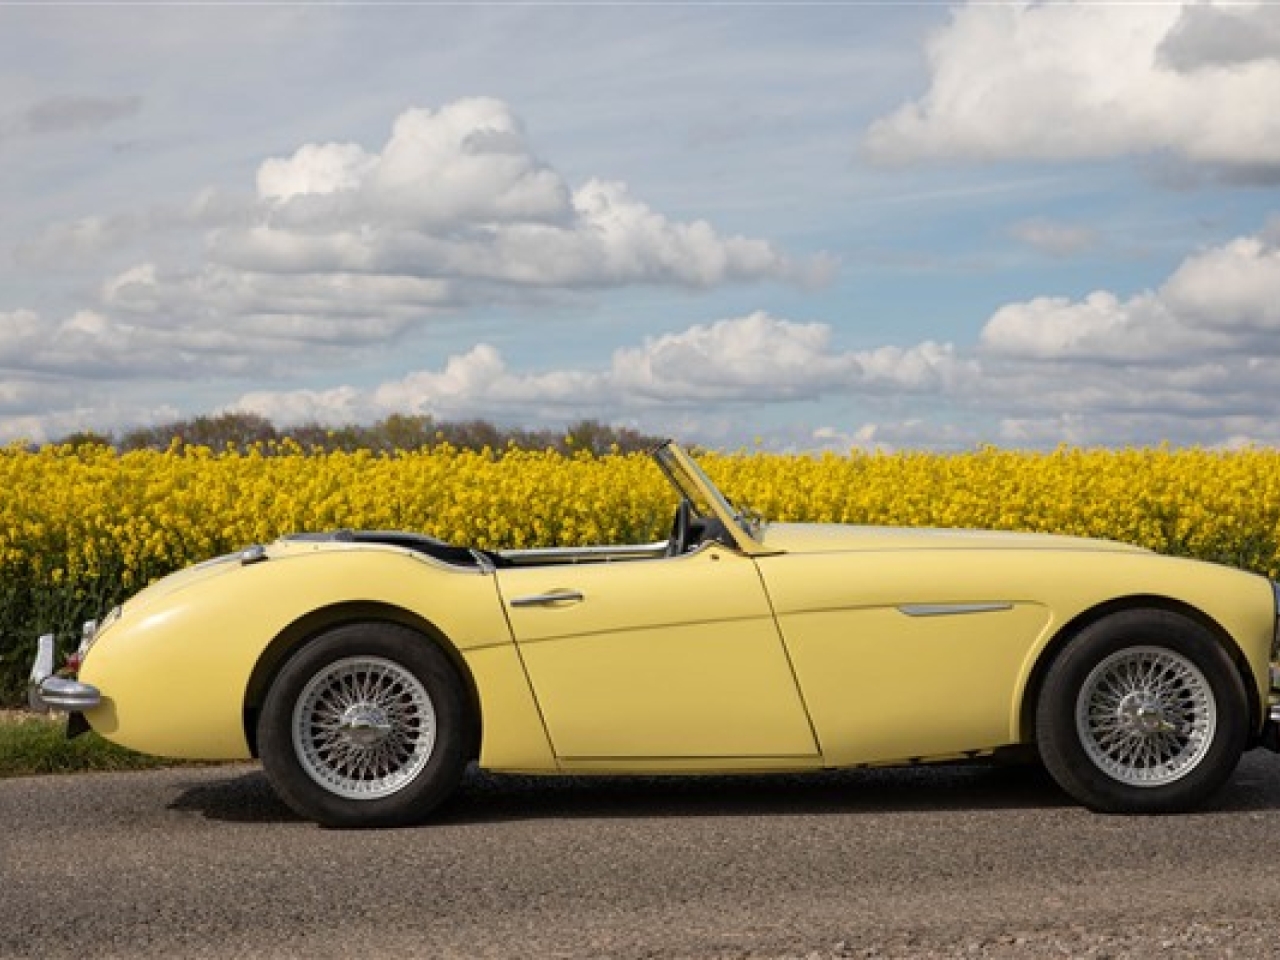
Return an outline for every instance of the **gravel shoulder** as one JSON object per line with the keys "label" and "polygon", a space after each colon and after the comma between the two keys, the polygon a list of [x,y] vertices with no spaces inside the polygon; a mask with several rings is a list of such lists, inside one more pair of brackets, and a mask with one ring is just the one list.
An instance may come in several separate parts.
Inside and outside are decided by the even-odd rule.
{"label": "gravel shoulder", "polygon": [[804,777],[547,779],[472,775],[437,823],[411,830],[333,832],[296,819],[276,800],[257,768],[241,766],[0,781],[0,958],[127,957],[341,957],[750,958],[1096,957],[1137,958],[1274,957],[1280,930],[1280,757],[1255,753],[1247,757],[1217,807],[1201,814],[1159,818],[1102,817],[1075,807],[1037,770],[958,767],[851,772]]}

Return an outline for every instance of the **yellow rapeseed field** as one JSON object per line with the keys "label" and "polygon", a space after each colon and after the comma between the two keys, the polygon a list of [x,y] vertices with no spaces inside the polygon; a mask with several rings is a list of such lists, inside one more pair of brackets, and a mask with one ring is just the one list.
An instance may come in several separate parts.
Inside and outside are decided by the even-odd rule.
{"label": "yellow rapeseed field", "polygon": [[[120,454],[107,447],[0,448],[0,697],[14,689],[36,631],[69,628],[173,569],[289,532],[340,528],[417,530],[451,541],[485,547],[638,542],[664,537],[673,505],[664,482],[644,455],[575,456],[515,450],[473,452],[444,447],[389,455],[308,451],[289,443],[244,451],[183,447]],[[699,461],[731,497],[772,519],[1040,531],[1118,539],[1170,553],[1225,562],[1275,577],[1280,573],[1280,451],[1258,449],[1235,452],[1159,448],[1114,451],[1066,449],[1044,454],[983,449],[961,454],[782,455],[762,453],[704,454]]]}

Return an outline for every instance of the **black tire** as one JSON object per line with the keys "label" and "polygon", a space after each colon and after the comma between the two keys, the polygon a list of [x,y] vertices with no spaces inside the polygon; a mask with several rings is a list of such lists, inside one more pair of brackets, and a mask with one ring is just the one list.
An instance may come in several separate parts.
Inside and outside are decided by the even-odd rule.
{"label": "black tire", "polygon": [[456,670],[445,654],[430,640],[407,627],[386,623],[357,623],[335,627],[308,642],[286,661],[269,688],[258,722],[258,746],[265,771],[276,792],[296,812],[323,825],[337,827],[395,826],[420,822],[454,790],[467,763],[466,746],[471,741],[469,711]]}
{"label": "black tire", "polygon": [[1094,811],[1121,813],[1167,813],[1189,810],[1202,804],[1226,782],[1239,762],[1247,737],[1247,699],[1239,673],[1220,643],[1204,626],[1176,613],[1159,610],[1132,610],[1111,615],[1087,627],[1067,645],[1050,668],[1036,706],[1037,748],[1046,767],[1063,790]]}

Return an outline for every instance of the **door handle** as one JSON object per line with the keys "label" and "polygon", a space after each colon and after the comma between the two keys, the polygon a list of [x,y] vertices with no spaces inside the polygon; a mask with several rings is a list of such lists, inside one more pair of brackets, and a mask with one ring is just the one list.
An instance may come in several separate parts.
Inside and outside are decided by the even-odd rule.
{"label": "door handle", "polygon": [[513,598],[510,602],[511,607],[518,608],[556,605],[578,603],[584,600],[584,596],[581,592],[574,590],[556,590],[546,593]]}

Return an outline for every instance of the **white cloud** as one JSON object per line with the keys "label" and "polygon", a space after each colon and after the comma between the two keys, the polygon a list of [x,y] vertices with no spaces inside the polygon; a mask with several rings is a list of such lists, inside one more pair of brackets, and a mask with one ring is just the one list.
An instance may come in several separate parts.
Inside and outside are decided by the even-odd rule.
{"label": "white cloud", "polygon": [[823,323],[794,323],[759,312],[743,318],[726,320],[647,340],[641,347],[619,349],[614,355],[611,376],[613,383],[631,396],[681,403],[718,400],[758,402],[817,398],[829,394],[889,392],[936,393],[965,373],[952,346],[926,342],[907,349],[890,346],[867,351],[838,352],[831,349],[832,328]]}
{"label": "white cloud", "polygon": [[1280,358],[1280,248],[1263,237],[1244,237],[1188,257],[1160,288],[1122,300],[1107,291],[1096,291],[1081,301],[1044,297],[1005,306],[994,314],[981,332],[980,347],[988,355],[1032,359],[1088,358],[1153,365],[1184,364],[1186,357],[1233,355],[1241,357],[1263,356]]}
{"label": "white cloud", "polygon": [[249,228],[222,230],[211,239],[211,258],[227,267],[271,273],[345,272],[571,288],[639,284],[671,284],[706,287],[737,280],[798,278],[811,267],[793,264],[766,241],[718,234],[706,221],[672,222],[632,196],[625,184],[592,178],[575,190],[535,155],[518,118],[505,103],[490,99],[461,100],[435,111],[411,108],[396,119],[391,137],[380,152],[372,155],[356,144],[304,145],[291,158],[267,160],[258,171],[258,192],[264,203],[261,219]]}
{"label": "white cloud", "polygon": [[233,335],[222,332],[180,328],[148,327],[120,320],[94,310],[80,310],[63,319],[46,318],[29,309],[0,314],[0,370],[13,370],[19,375],[55,376],[83,381],[152,378],[175,380],[192,376],[230,375],[237,376],[273,369],[269,360],[251,357]]}
{"label": "white cloud", "polygon": [[1227,331],[1236,336],[1259,333],[1271,338],[1273,350],[1275,337],[1280,336],[1280,246],[1258,237],[1245,237],[1187,259],[1162,287],[1162,297],[1187,326],[1195,325]]}
{"label": "white cloud", "polygon": [[[401,113],[380,150],[353,143],[314,143],[260,164],[252,192],[209,186],[185,204],[166,204],[47,225],[17,247],[17,261],[30,269],[79,271],[79,287],[97,291],[69,309],[0,307],[0,368],[8,373],[0,436],[36,435],[30,397],[45,398],[48,430],[101,423],[90,411],[126,408],[98,384],[118,382],[133,396],[172,392],[175,384],[224,380],[298,377],[327,365],[356,365],[436,317],[472,315],[486,307],[535,311],[541,304],[634,285],[700,289],[766,279],[805,283],[823,279],[833,264],[824,258],[796,263],[765,240],[721,233],[703,219],[672,220],[634,196],[625,183],[590,177],[575,188],[537,155],[516,114],[500,100],[467,99],[433,110],[414,108]],[[505,371],[502,359],[481,345],[438,371],[411,374],[374,392],[345,389],[295,392],[282,418],[364,419],[399,405],[506,408],[530,401],[561,410],[589,395],[608,399],[613,372],[529,374]],[[93,103],[61,112],[67,123],[91,123]],[[103,103],[100,113],[125,115],[128,104]],[[144,413],[155,406],[142,402],[128,408]]]}
{"label": "white cloud", "polygon": [[[853,429],[845,429],[829,426],[821,426],[790,442],[788,448],[803,451],[814,449],[839,453],[847,453],[854,450],[869,453],[892,453],[902,450],[929,448],[947,450],[970,449],[978,445],[992,442],[993,436],[974,424],[941,421],[931,417],[910,417],[905,419],[866,422]],[[1050,445],[1057,441],[1049,440]]]}
{"label": "white cloud", "polygon": [[253,392],[240,398],[232,407],[287,422],[349,420],[353,411],[365,411],[367,418],[398,412],[427,413],[443,419],[483,416],[544,415],[559,420],[576,416],[715,407],[720,405],[812,400],[826,396],[938,395],[972,375],[972,367],[957,357],[953,346],[927,342],[909,348],[885,347],[869,351],[835,351],[831,345],[831,327],[817,323],[796,323],[757,313],[742,318],[723,320],[646,340],[641,346],[618,348],[606,369],[523,373],[512,371],[499,351],[486,343],[448,359],[442,369],[418,371],[363,392],[347,386],[328,391]]}
{"label": "white cloud", "polygon": [[1164,152],[1198,163],[1254,168],[1280,166],[1280,114],[1271,107],[1280,84],[1280,31],[1275,10],[1262,4],[1121,4],[1049,0],[1043,3],[996,4],[973,2],[954,11],[951,22],[929,42],[930,87],[924,95],[872,124],[863,143],[869,157],[890,164],[939,158],[1072,160]]}
{"label": "white cloud", "polygon": [[228,228],[211,236],[210,257],[224,267],[270,273],[354,272],[547,287],[588,288],[634,284],[672,284],[704,288],[732,281],[763,279],[805,280],[830,268],[827,263],[795,264],[764,240],[720,235],[707,221],[673,222],[633,197],[625,184],[592,178],[575,190],[536,156],[511,108],[496,100],[472,98],[437,110],[409,109],[396,120],[391,137],[380,153],[369,154],[356,144],[304,145],[291,158],[267,160],[258,171],[258,191],[264,205],[258,222],[244,228]]}
{"label": "white cloud", "polygon": [[299,390],[287,392],[252,391],[243,395],[229,409],[238,411],[262,413],[278,424],[296,424],[316,422],[338,424],[370,422],[378,418],[379,412],[368,402],[368,398],[355,388],[343,386],[327,390]]}
{"label": "white cloud", "polygon": [[[761,432],[787,447],[890,449],[921,446],[962,447],[993,440],[1014,445],[1155,443],[1165,439],[1211,445],[1280,441],[1280,398],[1273,387],[1280,350],[1280,257],[1272,230],[1234,240],[1189,256],[1156,288],[1125,297],[1103,290],[1079,299],[1044,297],[1008,304],[993,312],[976,344],[966,348],[932,341],[854,350],[840,348],[831,324],[780,319],[762,311],[666,333],[616,348],[608,361],[594,367],[522,370],[494,346],[482,343],[450,357],[438,368],[416,370],[377,385],[246,392],[228,408],[260,413],[282,424],[368,422],[395,413],[427,413],[442,419],[485,417],[510,422],[564,422],[589,415],[733,444]],[[247,341],[264,353],[239,373],[271,371],[292,337],[317,339],[314,314],[263,316],[264,327],[169,328],[145,313],[146,325],[133,319],[128,307],[153,297],[153,271],[145,265],[112,280],[106,293],[116,312],[81,311],[56,321],[26,309],[0,315],[0,367],[23,371],[0,392],[0,437],[33,431],[35,405],[50,404],[49,424],[84,425],[60,405],[56,390],[70,379],[204,376],[210,367],[246,358]],[[849,426],[840,426],[826,411],[808,428],[754,426],[756,415],[781,402],[812,415],[817,408],[844,410]],[[338,357],[346,328],[340,322],[327,331]],[[215,291],[192,287],[187,294],[214,298]],[[399,278],[361,278],[372,283],[412,282]]]}
{"label": "white cloud", "polygon": [[[1280,399],[1273,387],[1280,354],[1277,252],[1265,236],[1244,237],[1188,257],[1160,287],[1125,298],[1100,290],[1080,300],[1044,297],[1007,305],[993,312],[977,344],[967,350],[930,341],[864,350],[839,350],[829,324],[792,322],[759,312],[666,334],[616,349],[607,367],[530,372],[512,369],[500,351],[486,344],[452,357],[440,369],[419,371],[374,388],[246,394],[235,406],[284,421],[347,421],[359,410],[367,420],[396,412],[428,413],[444,419],[476,416],[561,422],[581,416],[640,418],[658,428],[681,420],[733,443],[760,431],[745,421],[769,404],[826,402],[848,411],[853,427],[840,427],[828,418],[802,435],[787,427],[780,436],[783,446],[878,449],[924,446],[961,447],[993,440],[1015,445],[1156,443],[1167,438],[1212,446],[1249,441],[1280,442]],[[732,409],[741,409],[735,441]]]}
{"label": "white cloud", "polygon": [[307,144],[301,148],[289,159],[272,158],[262,162],[257,175],[257,196],[267,200],[283,203],[300,196],[329,194],[355,190],[376,161],[358,145],[333,143],[323,145]]}
{"label": "white cloud", "polygon": [[118,263],[120,247],[161,231],[207,227],[201,260],[184,259],[180,243],[157,244],[164,256],[145,255],[102,281],[97,310],[128,326],[164,332],[176,341],[218,342],[247,368],[259,369],[264,351],[283,349],[321,364],[332,346],[376,347],[442,314],[514,302],[533,309],[541,296],[562,297],[636,285],[702,289],[769,278],[804,283],[824,280],[833,267],[827,258],[795,263],[763,239],[722,234],[704,220],[673,221],[633,196],[624,183],[592,178],[575,189],[536,155],[515,112],[499,100],[466,98],[434,111],[415,107],[400,114],[382,150],[370,151],[355,143],[310,144],[260,165],[253,198],[210,188],[183,208],[80,220],[47,229],[19,251],[27,264],[49,266],[110,252]]}
{"label": "white cloud", "polygon": [[0,442],[22,441],[40,443],[57,440],[75,432],[90,430],[106,433],[119,429],[122,424],[145,425],[168,422],[181,415],[174,406],[167,404],[150,405],[122,402],[110,396],[87,396],[83,392],[69,393],[65,382],[55,378],[43,378],[20,375],[21,379],[6,378],[0,385]]}
{"label": "white cloud", "polygon": [[453,301],[450,284],[438,280],[339,272],[303,276],[259,273],[214,267],[192,272],[171,271],[162,275],[153,264],[140,264],[104,281],[101,298],[106,307],[144,327],[187,331],[192,336],[227,336],[226,349],[248,356],[257,355],[265,348],[310,347],[318,359],[328,347],[368,346],[384,343]]}

